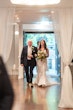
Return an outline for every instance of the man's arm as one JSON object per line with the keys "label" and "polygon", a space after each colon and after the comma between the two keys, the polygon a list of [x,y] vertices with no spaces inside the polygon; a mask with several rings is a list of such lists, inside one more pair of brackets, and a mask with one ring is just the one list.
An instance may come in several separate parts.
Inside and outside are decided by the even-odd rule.
{"label": "man's arm", "polygon": [[37,47],[34,47],[33,56],[35,58],[37,54]]}

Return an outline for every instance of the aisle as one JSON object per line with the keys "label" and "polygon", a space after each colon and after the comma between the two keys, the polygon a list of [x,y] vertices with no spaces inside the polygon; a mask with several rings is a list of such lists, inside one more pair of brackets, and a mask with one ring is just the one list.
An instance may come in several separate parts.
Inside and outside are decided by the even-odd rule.
{"label": "aisle", "polygon": [[15,98],[13,108],[12,110],[59,110],[58,107],[59,100],[60,94],[60,85],[56,85],[44,88],[39,87],[35,86],[33,88],[27,87],[26,83],[23,79],[19,80],[17,78],[14,77],[12,78],[11,79],[13,86],[15,94]]}

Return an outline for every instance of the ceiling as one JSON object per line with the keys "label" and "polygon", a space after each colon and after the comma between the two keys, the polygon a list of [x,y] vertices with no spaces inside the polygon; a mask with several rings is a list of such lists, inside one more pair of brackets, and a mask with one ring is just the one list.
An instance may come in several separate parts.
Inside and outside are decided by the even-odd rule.
{"label": "ceiling", "polygon": [[[7,7],[5,8],[10,8],[11,7],[15,8],[15,17],[18,23],[19,22],[23,24],[35,24],[36,22],[40,22],[42,18],[43,19],[48,20],[49,19],[50,21],[51,17],[50,14],[51,16],[51,12],[52,10],[53,12],[53,8],[62,8],[69,7],[73,7],[73,0],[61,0],[60,4],[54,5],[40,6],[31,6],[19,5],[15,5],[11,4],[10,0],[0,0],[0,8]],[[50,10],[51,8],[51,11]]]}

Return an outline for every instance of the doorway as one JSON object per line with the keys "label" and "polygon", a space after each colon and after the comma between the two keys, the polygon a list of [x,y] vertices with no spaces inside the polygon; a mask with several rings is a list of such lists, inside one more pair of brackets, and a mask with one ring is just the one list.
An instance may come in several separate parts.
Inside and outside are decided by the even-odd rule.
{"label": "doorway", "polygon": [[[56,76],[60,76],[60,56],[58,51],[57,46],[55,39],[55,35],[54,32],[23,32],[23,44],[24,46],[28,44],[27,43],[28,39],[31,39],[33,42],[33,46],[37,46],[37,42],[43,39],[46,41],[47,46],[49,50],[49,57],[47,59],[47,64],[48,68],[46,73],[47,75],[55,77]],[[37,73],[36,70],[36,66],[34,69],[34,75],[35,77]]]}

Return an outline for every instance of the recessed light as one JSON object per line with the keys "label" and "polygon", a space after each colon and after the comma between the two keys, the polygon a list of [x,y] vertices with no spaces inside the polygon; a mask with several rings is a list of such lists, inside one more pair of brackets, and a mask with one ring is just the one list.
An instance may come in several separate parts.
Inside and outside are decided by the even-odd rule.
{"label": "recessed light", "polygon": [[9,0],[12,1],[10,2],[14,4],[25,5],[49,5],[56,4],[60,3],[61,0]]}

